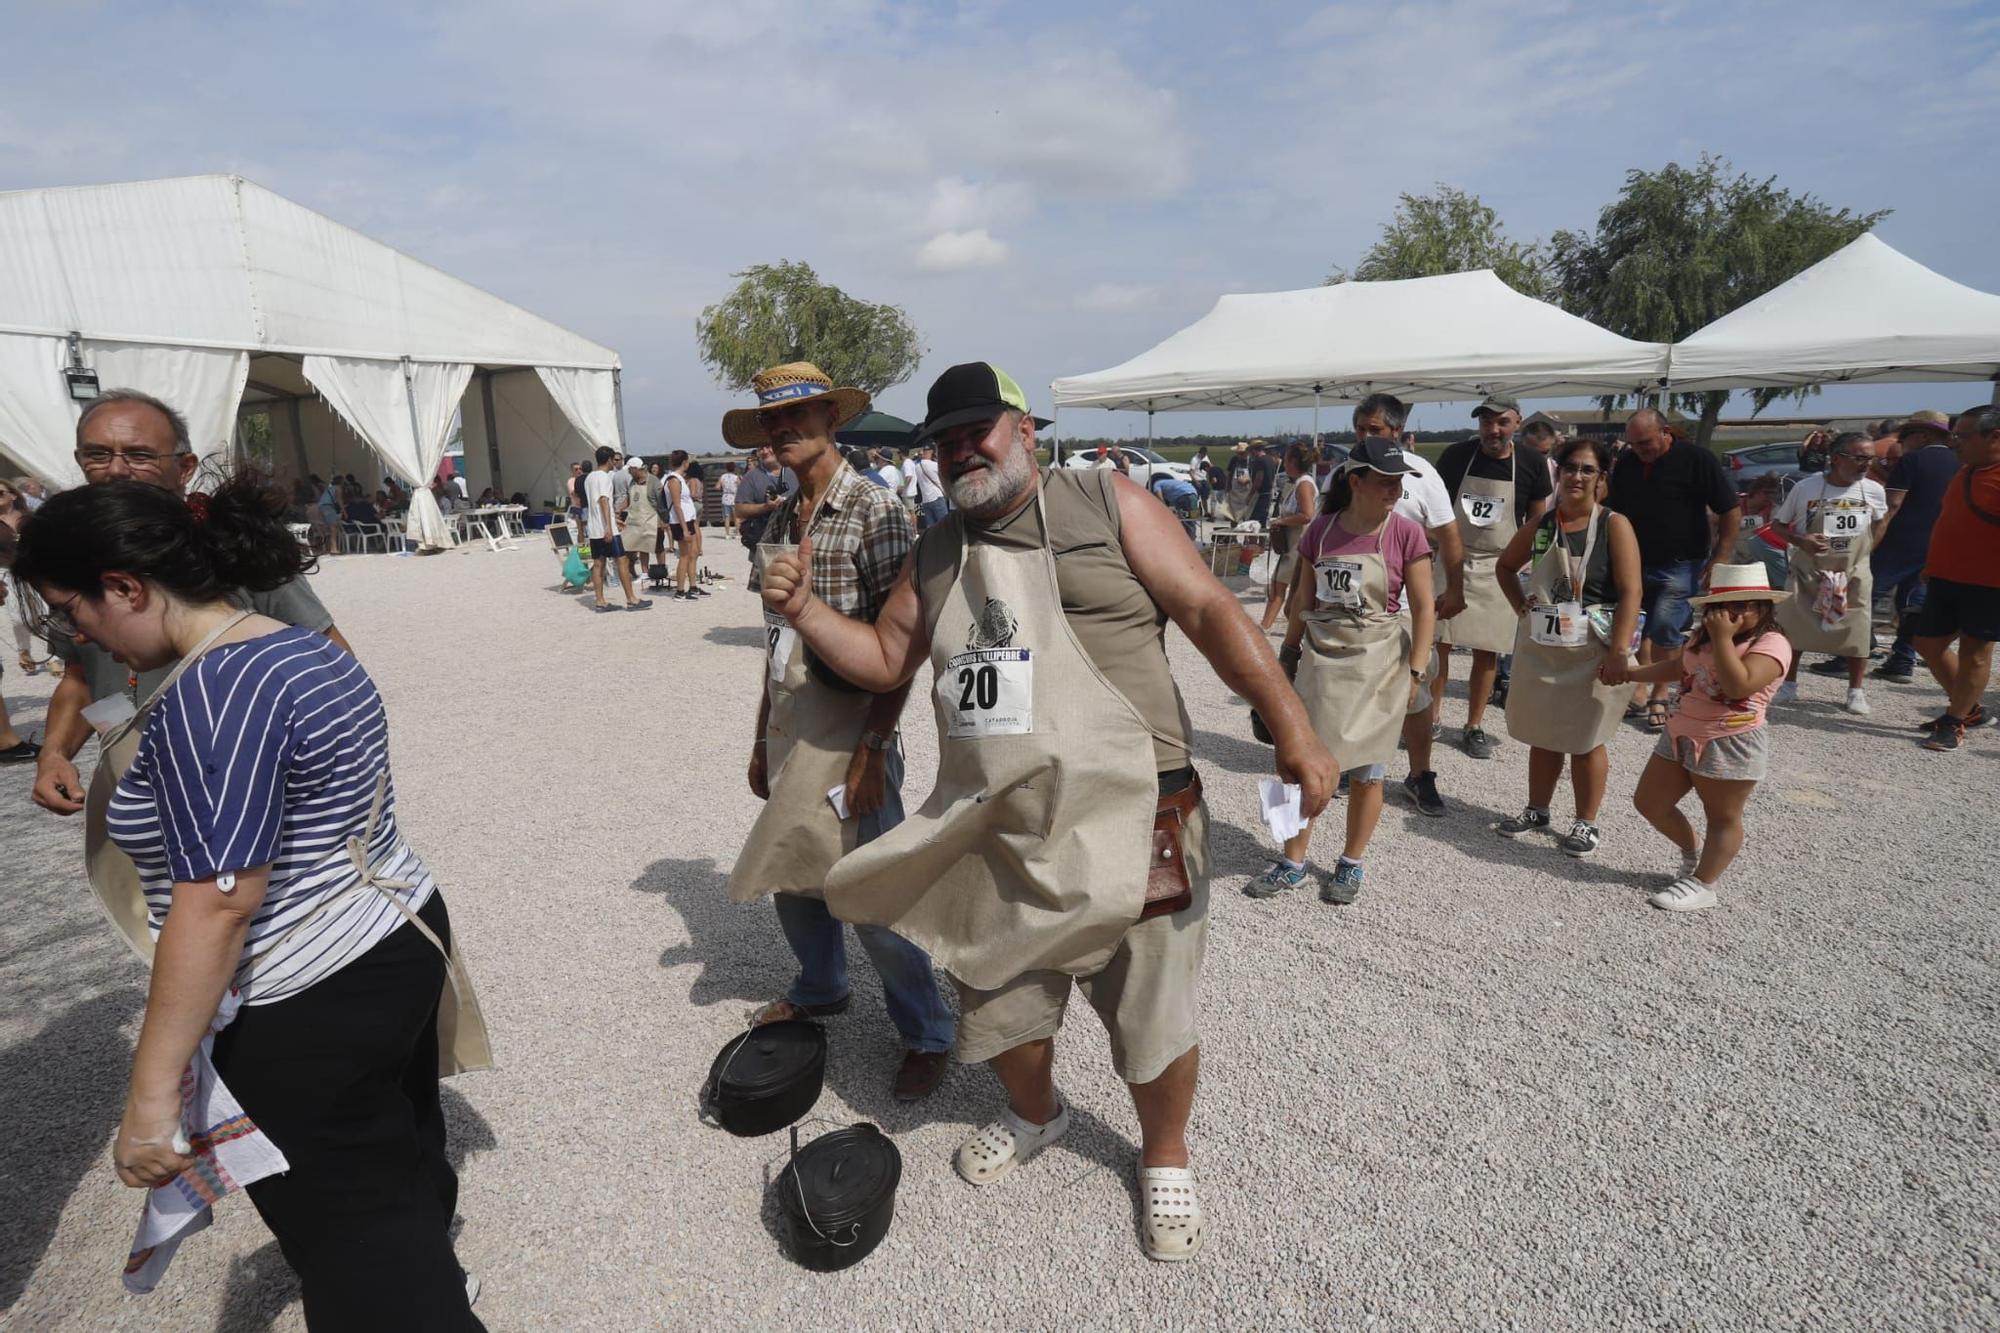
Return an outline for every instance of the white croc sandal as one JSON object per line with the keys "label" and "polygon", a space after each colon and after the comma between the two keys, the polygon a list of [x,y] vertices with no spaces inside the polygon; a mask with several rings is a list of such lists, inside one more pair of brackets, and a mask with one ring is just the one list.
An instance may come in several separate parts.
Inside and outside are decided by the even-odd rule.
{"label": "white croc sandal", "polygon": [[1190,1168],[1140,1167],[1138,1173],[1142,1211],[1142,1242],[1147,1257],[1159,1261],[1174,1262],[1192,1259],[1201,1251],[1205,1239],[1204,1220],[1198,1194],[1196,1173]]}
{"label": "white croc sandal", "polygon": [[1003,1109],[1000,1118],[978,1131],[960,1145],[955,1154],[955,1169],[968,1182],[976,1186],[990,1185],[1006,1177],[1012,1170],[1061,1138],[1069,1129],[1071,1120],[1069,1108],[1065,1104],[1055,1119],[1044,1125],[1032,1124],[1008,1108]]}

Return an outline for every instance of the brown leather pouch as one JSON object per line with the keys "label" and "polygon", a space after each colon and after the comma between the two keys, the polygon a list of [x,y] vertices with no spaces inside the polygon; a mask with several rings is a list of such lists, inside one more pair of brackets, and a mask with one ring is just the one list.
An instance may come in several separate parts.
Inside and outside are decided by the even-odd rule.
{"label": "brown leather pouch", "polygon": [[1181,791],[1159,798],[1152,835],[1150,861],[1141,920],[1184,910],[1192,905],[1192,886],[1185,860],[1183,838],[1186,821],[1201,800],[1202,786],[1197,772]]}

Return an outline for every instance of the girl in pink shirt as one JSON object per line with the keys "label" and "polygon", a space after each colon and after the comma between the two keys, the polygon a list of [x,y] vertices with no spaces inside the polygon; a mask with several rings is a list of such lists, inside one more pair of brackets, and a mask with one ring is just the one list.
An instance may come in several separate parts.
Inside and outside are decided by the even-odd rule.
{"label": "girl in pink shirt", "polygon": [[[1707,595],[1690,599],[1703,619],[1679,654],[1629,671],[1628,679],[1648,683],[1679,679],[1681,696],[1634,794],[1634,807],[1682,851],[1681,874],[1668,888],[1648,898],[1652,906],[1673,911],[1701,910],[1716,905],[1715,886],[1744,844],[1743,812],[1752,791],[1765,774],[1768,756],[1767,707],[1790,665],[1792,647],[1775,625],[1775,596],[1762,564],[1716,565]],[[1707,821],[1706,837],[1698,843],[1691,823],[1677,808],[1691,789],[1699,796]]]}

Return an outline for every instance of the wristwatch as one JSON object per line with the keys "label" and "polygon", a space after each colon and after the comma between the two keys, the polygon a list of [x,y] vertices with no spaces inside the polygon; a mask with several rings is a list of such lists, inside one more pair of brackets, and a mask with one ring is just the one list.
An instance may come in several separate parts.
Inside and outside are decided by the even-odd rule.
{"label": "wristwatch", "polygon": [[871,730],[863,732],[862,741],[865,747],[871,750],[880,752],[885,751],[890,747],[894,734],[884,735]]}

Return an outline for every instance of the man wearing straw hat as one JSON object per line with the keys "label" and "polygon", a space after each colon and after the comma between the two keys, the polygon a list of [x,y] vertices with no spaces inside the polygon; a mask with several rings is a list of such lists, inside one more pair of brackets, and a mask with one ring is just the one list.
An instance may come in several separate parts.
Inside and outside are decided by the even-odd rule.
{"label": "man wearing straw hat", "polygon": [[[728,891],[738,903],[773,893],[776,914],[800,969],[787,995],[758,1011],[759,1023],[839,1014],[851,1004],[844,927],[828,911],[823,886],[835,861],[901,824],[903,761],[897,732],[908,683],[871,693],[836,674],[777,615],[767,612],[758,715],[748,770],[749,787],[765,804],[733,868]],[[773,558],[808,555],[830,610],[864,625],[874,622],[905,563],[913,541],[909,519],[894,494],[863,480],[837,451],[835,431],[870,406],[863,390],[836,387],[815,365],[796,362],[762,371],[751,382],[758,406],[727,412],[721,429],[726,442],[742,450],[770,448],[799,484],[770,515],[753,552],[752,590]],[[881,977],[886,1005],[907,1049],[892,1088],[898,1101],[915,1101],[934,1092],[945,1074],[955,1030],[924,951],[881,926],[862,924],[855,931]]]}
{"label": "man wearing straw hat", "polygon": [[1163,644],[1170,618],[1274,733],[1278,774],[1299,787],[1302,813],[1316,815],[1333,790],[1334,765],[1264,638],[1180,533],[1173,515],[1130,480],[1110,470],[1036,469],[1036,421],[1018,384],[987,362],[955,365],[933,384],[919,438],[936,440],[956,510],[922,538],[873,625],[824,606],[817,549],[770,562],[763,579],[764,605],[845,676],[878,691],[904,689],[927,657],[934,668],[941,767],[930,800],[905,825],[843,859],[826,881],[828,901],[844,919],[884,924],[928,949],[959,989],[959,1058],[989,1063],[1008,1094],[1002,1115],[959,1146],[955,1166],[971,1185],[992,1187],[1068,1131],[1072,1117],[1053,1080],[1054,1043],[1073,989],[1079,986],[1110,1032],[1114,1069],[1131,1089],[1143,1136],[1138,1168],[1144,1252],[1159,1260],[1192,1259],[1204,1242],[1203,1216],[1186,1138],[1199,1067],[1197,1000],[1207,927],[1207,815],[1191,760],[1192,733]]}

